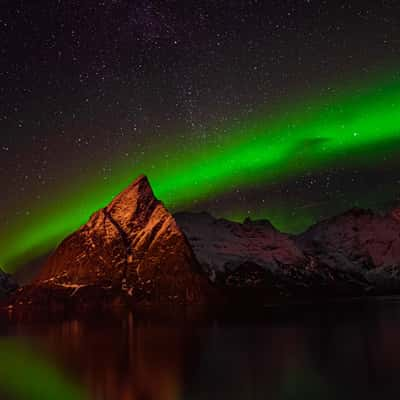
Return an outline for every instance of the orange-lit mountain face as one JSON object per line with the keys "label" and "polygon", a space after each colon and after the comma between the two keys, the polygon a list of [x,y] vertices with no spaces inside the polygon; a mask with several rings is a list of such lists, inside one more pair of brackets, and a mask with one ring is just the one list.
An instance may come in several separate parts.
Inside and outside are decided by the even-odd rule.
{"label": "orange-lit mountain face", "polygon": [[42,289],[38,296],[49,300],[54,294],[60,298],[83,298],[85,302],[93,300],[132,301],[147,304],[202,304],[211,286],[206,278],[201,272],[186,237],[176,223],[175,219],[155,197],[146,177],[142,175],[120,194],[106,207],[96,212],[84,226],[63,241],[45,263],[30,290],[35,289],[35,295],[29,301],[37,300],[38,288]]}
{"label": "orange-lit mountain face", "polygon": [[126,303],[135,305],[190,304],[213,304],[217,302],[255,302],[261,305],[273,299],[282,298],[326,297],[395,292],[400,291],[400,222],[396,210],[386,215],[375,214],[371,211],[354,210],[316,225],[297,237],[279,232],[267,221],[246,221],[242,224],[215,218],[206,213],[180,213],[173,216],[154,195],[147,178],[141,176],[106,207],[96,212],[84,226],[63,241],[45,263],[33,284],[22,289],[13,298],[15,304],[37,303],[80,304]]}

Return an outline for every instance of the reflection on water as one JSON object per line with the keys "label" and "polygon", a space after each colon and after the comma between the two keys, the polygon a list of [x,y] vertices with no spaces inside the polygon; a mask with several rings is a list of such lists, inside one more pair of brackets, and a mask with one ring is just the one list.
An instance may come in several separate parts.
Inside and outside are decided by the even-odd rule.
{"label": "reflection on water", "polygon": [[45,359],[42,354],[32,349],[25,341],[12,339],[0,339],[0,353],[1,357],[0,368],[0,398],[12,398],[36,400],[51,400],[55,399],[64,400],[84,400],[88,397],[84,390],[79,388],[65,378],[64,374],[60,372],[58,368]]}
{"label": "reflection on water", "polygon": [[[361,397],[368,399],[388,399],[400,394],[397,376],[400,369],[400,303],[378,301],[370,304],[342,304],[319,310],[267,310],[262,318],[249,319],[227,317],[205,321],[179,319],[172,322],[137,319],[130,313],[114,315],[93,315],[89,317],[59,321],[11,322],[1,324],[0,352],[1,356],[0,381],[2,392],[9,392],[20,399],[53,398],[66,399],[83,397],[86,391],[88,399],[126,400],[130,399],[145,400],[266,399],[336,399]],[[17,379],[26,390],[33,381],[42,388],[43,397],[27,397],[24,390],[12,391],[10,387]],[[60,394],[54,397],[55,390]]]}

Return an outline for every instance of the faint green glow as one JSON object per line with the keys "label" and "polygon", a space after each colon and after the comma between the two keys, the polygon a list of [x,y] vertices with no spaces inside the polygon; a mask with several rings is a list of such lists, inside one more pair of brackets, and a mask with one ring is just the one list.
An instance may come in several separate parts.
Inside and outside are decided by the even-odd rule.
{"label": "faint green glow", "polygon": [[192,202],[217,196],[238,186],[243,187],[256,184],[264,185],[293,177],[308,171],[315,171],[330,165],[352,165],[356,163],[373,163],[379,152],[400,149],[400,78],[397,73],[381,80],[322,98],[301,101],[267,118],[259,117],[226,130],[223,139],[219,138],[218,142],[194,143],[190,151],[178,138],[163,148],[160,143],[154,145],[153,157],[134,164],[115,162],[112,175],[108,181],[101,180],[96,174],[83,177],[55,193],[51,203],[31,211],[31,215],[18,221],[6,231],[0,233],[0,264],[11,270],[20,263],[51,248],[60,239],[86,221],[90,214],[104,205],[140,173],[147,173],[157,196],[173,209],[183,208]]}
{"label": "faint green glow", "polygon": [[336,387],[330,385],[315,371],[307,367],[297,368],[289,367],[283,377],[277,397],[280,400],[295,400],[306,399],[313,400],[322,399],[322,398],[327,400],[339,398]]}
{"label": "faint green glow", "polygon": [[88,397],[82,390],[68,380],[58,369],[53,366],[40,355],[30,349],[26,343],[9,339],[0,339],[0,346],[1,361],[0,366],[0,392],[17,400],[83,400]]}

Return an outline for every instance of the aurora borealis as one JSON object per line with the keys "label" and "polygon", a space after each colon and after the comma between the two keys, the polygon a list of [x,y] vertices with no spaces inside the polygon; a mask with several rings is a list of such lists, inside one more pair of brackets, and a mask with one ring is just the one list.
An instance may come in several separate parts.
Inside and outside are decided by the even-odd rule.
{"label": "aurora borealis", "polygon": [[[274,398],[393,399],[399,391],[394,382],[400,367],[398,339],[400,331],[398,241],[400,195],[400,0],[1,0],[0,15],[0,396],[10,400],[112,400],[141,399],[178,400]],[[103,210],[83,234],[78,233],[57,247],[142,174],[147,176],[155,195],[172,214],[188,211],[202,215],[179,215],[181,232],[150,195],[145,179],[118,199],[137,202],[135,210],[119,201]],[[217,218],[243,222],[241,226]]]}
{"label": "aurora borealis", "polygon": [[108,2],[89,1],[68,3],[46,2],[47,6],[39,7],[25,1],[9,3],[1,20],[3,40],[0,81],[2,104],[0,115],[0,182],[4,192],[0,199],[0,266],[9,272],[46,253],[140,174],[148,176],[156,194],[171,211],[185,210],[208,211],[217,216],[241,220],[246,217],[270,219],[281,230],[298,232],[316,221],[355,206],[385,208],[399,199],[400,121],[399,28],[395,17],[398,5],[391,2],[367,6],[344,1],[340,6],[325,1],[273,2],[186,2],[184,7],[173,2],[116,0]]}
{"label": "aurora borealis", "polygon": [[[236,186],[244,188],[250,185],[267,185],[273,180],[278,181],[299,175],[305,171],[313,171],[332,165],[350,163],[361,166],[372,163],[381,152],[399,154],[400,100],[400,76],[394,73],[394,77],[363,88],[353,88],[349,92],[332,96],[319,102],[312,101],[295,107],[296,111],[286,112],[268,119],[259,119],[254,122],[245,122],[230,135],[227,143],[220,143],[218,147],[208,144],[192,153],[181,153],[177,144],[169,149],[170,160],[156,158],[136,165],[116,165],[114,176],[107,183],[88,180],[80,187],[70,187],[52,199],[52,203],[32,212],[32,218],[26,218],[24,225],[3,234],[1,242],[7,244],[0,249],[3,265],[12,265],[21,255],[47,251],[61,238],[86,221],[90,214],[104,205],[142,171],[147,173],[157,196],[172,209],[190,207],[191,203],[218,196]],[[281,229],[291,227],[282,223]],[[264,211],[268,218],[268,209]]]}

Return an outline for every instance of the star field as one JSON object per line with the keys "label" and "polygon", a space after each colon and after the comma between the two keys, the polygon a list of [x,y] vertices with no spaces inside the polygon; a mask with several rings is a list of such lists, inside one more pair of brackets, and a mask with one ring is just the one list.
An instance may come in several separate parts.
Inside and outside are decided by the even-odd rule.
{"label": "star field", "polygon": [[[49,1],[5,0],[1,4],[0,23],[0,180],[3,193],[0,199],[0,264],[13,266],[35,247],[44,248],[76,226],[83,215],[89,216],[91,205],[107,202],[109,195],[143,172],[154,178],[170,209],[207,210],[216,215],[239,219],[246,217],[269,218],[281,229],[297,231],[320,219],[354,206],[385,208],[399,197],[400,145],[395,141],[389,146],[381,145],[370,162],[351,153],[316,168],[310,165],[284,177],[278,173],[267,179],[260,173],[249,185],[239,172],[227,184],[210,180],[204,193],[196,190],[202,182],[193,182],[193,196],[186,202],[160,182],[176,175],[175,170],[189,168],[190,159],[206,159],[207,152],[226,155],[227,165],[238,157],[225,149],[238,140],[259,140],[257,134],[247,127],[254,121],[267,121],[288,116],[290,135],[282,135],[282,141],[290,142],[297,133],[296,119],[291,116],[299,109],[306,110],[316,101],[329,116],[330,98],[368,87],[373,82],[397,79],[400,47],[400,5],[395,1],[179,1],[125,0]],[[46,222],[46,245],[39,240],[32,241],[31,246],[17,244],[15,253],[4,256],[9,243],[25,237],[41,219]],[[58,210],[74,222],[64,230],[59,229],[61,218]],[[280,163],[272,168],[286,169]],[[354,139],[362,133],[354,131]],[[73,221],[74,212],[79,220]]]}

